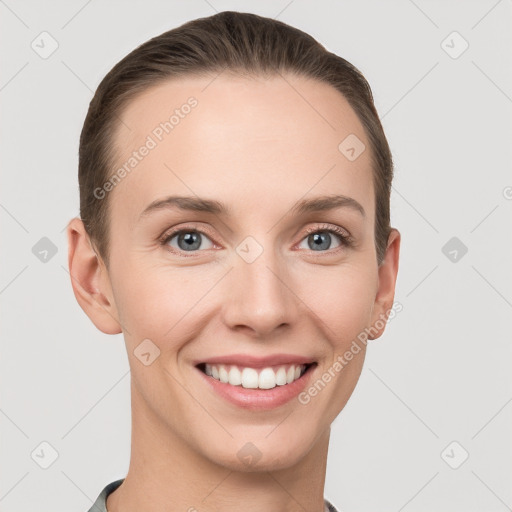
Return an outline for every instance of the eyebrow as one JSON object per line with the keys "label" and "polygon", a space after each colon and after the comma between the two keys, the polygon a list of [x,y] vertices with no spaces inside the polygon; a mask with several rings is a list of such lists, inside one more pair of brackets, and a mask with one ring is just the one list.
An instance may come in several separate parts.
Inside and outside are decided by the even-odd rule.
{"label": "eyebrow", "polygon": [[[158,210],[171,209],[177,208],[184,211],[195,211],[229,216],[232,210],[226,205],[220,201],[190,196],[169,196],[162,199],[153,201],[140,215],[139,220]],[[294,204],[290,211],[296,214],[303,214],[312,212],[325,211],[341,208],[348,208],[358,212],[364,217],[366,216],[363,206],[353,198],[342,195],[328,195],[302,200]]]}

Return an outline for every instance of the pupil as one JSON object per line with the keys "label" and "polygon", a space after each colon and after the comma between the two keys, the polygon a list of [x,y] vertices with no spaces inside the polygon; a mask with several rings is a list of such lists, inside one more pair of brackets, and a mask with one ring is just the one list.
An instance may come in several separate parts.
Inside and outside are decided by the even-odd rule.
{"label": "pupil", "polygon": [[[201,242],[198,233],[187,233],[179,235],[178,239],[178,243],[181,249],[189,251],[200,248]],[[183,248],[180,244],[180,242],[185,242],[185,246]]]}
{"label": "pupil", "polygon": [[317,233],[312,235],[310,236],[312,236],[314,240],[313,244],[309,244],[310,248],[314,250],[323,249],[328,249],[330,244],[330,235],[327,233]]}

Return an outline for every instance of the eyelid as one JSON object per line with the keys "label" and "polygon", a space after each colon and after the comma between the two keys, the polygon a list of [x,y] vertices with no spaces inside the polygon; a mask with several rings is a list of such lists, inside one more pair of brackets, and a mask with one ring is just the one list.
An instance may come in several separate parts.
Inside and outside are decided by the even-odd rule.
{"label": "eyelid", "polygon": [[306,235],[317,232],[321,232],[325,231],[332,232],[340,236],[348,239],[352,239],[352,237],[348,230],[339,226],[332,224],[325,223],[321,223],[313,227],[308,227],[306,230]]}
{"label": "eyelid", "polygon": [[205,227],[200,223],[201,228],[193,224],[187,223],[186,225],[182,226],[179,224],[170,228],[166,229],[162,234],[157,237],[158,241],[162,242],[169,238],[174,236],[179,233],[183,231],[195,231],[205,235],[211,238],[214,238],[213,231]]}

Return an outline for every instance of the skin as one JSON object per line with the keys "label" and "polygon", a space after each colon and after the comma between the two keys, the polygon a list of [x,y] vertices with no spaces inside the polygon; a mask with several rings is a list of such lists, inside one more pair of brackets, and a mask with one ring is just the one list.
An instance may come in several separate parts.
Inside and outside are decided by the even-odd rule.
{"label": "skin", "polygon": [[[308,356],[317,361],[313,383],[359,335],[392,308],[398,267],[400,235],[396,228],[391,231],[384,263],[377,265],[374,238],[375,207],[369,144],[360,121],[343,96],[328,85],[300,77],[246,78],[221,75],[212,81],[213,77],[179,79],[153,86],[132,101],[121,115],[124,123],[114,136],[121,166],[154,128],[193,95],[199,103],[111,192],[111,255],[108,268],[96,253],[80,219],[72,219],[68,225],[69,263],[73,289],[79,304],[100,331],[110,334],[123,332],[131,371],[132,429],[131,460],[126,480],[106,501],[109,512],[178,510],[239,511],[241,502],[246,512],[266,510],[322,512],[326,463],[331,423],[344,407],[356,385],[364,362],[365,346],[306,406],[295,399],[271,411],[251,411],[232,405],[208,389],[194,365],[195,360],[236,353],[264,356],[283,352]],[[139,220],[142,211],[155,200],[171,195],[189,195],[222,201],[230,207],[230,215],[163,209]],[[365,216],[348,207],[299,215],[290,210],[298,200],[333,194],[349,195],[365,209]],[[354,245],[346,248],[334,233],[327,248],[316,251],[308,247],[308,228],[328,229],[337,225],[354,238]],[[172,227],[205,230],[199,250],[184,251],[175,238],[163,246],[157,238]],[[368,148],[352,163],[337,148],[348,134],[356,134]],[[250,264],[240,257],[235,248],[250,235],[264,248],[262,254]],[[161,354],[147,367],[133,353],[143,339],[151,339]],[[247,466],[236,454],[249,441],[262,453],[256,465]],[[384,327],[372,339],[380,337]]]}

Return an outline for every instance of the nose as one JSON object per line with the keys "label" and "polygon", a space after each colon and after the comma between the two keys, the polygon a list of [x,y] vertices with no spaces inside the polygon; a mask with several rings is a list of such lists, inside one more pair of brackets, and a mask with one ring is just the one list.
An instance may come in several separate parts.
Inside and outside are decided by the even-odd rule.
{"label": "nose", "polygon": [[275,257],[274,251],[266,249],[250,264],[237,254],[234,255],[234,268],[229,274],[228,293],[230,298],[225,302],[224,315],[224,321],[229,328],[240,331],[246,331],[256,338],[267,338],[279,333],[286,327],[290,328],[298,319],[300,300],[294,292],[290,277],[285,265],[286,262]]}

